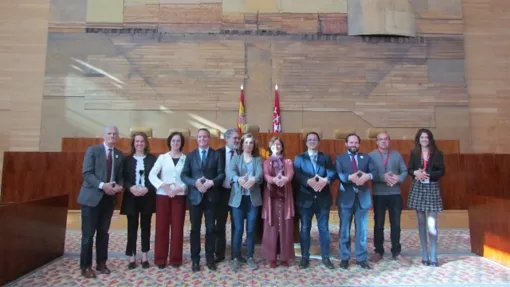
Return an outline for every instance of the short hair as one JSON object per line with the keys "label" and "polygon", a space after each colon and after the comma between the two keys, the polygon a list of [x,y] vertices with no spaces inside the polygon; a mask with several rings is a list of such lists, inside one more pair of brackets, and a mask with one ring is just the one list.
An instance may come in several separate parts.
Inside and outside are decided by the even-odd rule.
{"label": "short hair", "polygon": [[308,132],[305,137],[305,143],[307,140],[309,135],[316,135],[318,139],[319,143],[320,141],[320,137],[318,133],[314,131],[310,131],[312,132]]}
{"label": "short hair", "polygon": [[233,129],[229,129],[224,132],[224,138],[226,139],[231,137],[233,133],[237,133],[240,134],[238,130],[239,129],[237,129],[231,128]]}
{"label": "short hair", "polygon": [[179,151],[182,151],[183,147],[184,147],[185,141],[184,135],[180,132],[174,131],[176,132],[172,132],[167,139],[167,145],[170,152],[171,148],[171,141],[174,136],[178,135],[180,137],[181,143],[180,148],[179,146]]}
{"label": "short hair", "polygon": [[277,141],[279,141],[281,145],[282,149],[281,154],[284,155],[285,147],[283,142],[279,136],[273,136],[270,140],[268,146],[268,152],[270,157],[273,154],[271,148],[272,145]]}
{"label": "short hair", "polygon": [[361,138],[355,133],[350,133],[346,136],[345,141],[347,144],[348,142],[349,137],[354,136],[356,136],[358,140],[359,143],[361,143]]}
{"label": "short hair", "polygon": [[118,135],[119,132],[117,126],[113,125],[108,125],[104,126],[103,130],[103,134],[106,134],[109,130],[114,129],[115,129]]}
{"label": "short hair", "polygon": [[252,137],[254,145],[252,152],[252,156],[256,157],[259,156],[259,151],[258,142],[256,138],[250,133],[245,133],[241,138],[239,152],[241,155],[244,151],[243,146],[245,140]]}
{"label": "short hair", "polygon": [[388,135],[388,139],[391,139],[390,134],[386,131],[381,131],[383,132],[379,132],[376,137],[376,141],[380,140],[379,139],[379,135],[384,134]]}
{"label": "short hair", "polygon": [[143,132],[134,132],[131,137],[130,144],[130,149],[131,147],[130,154],[131,155],[135,154],[136,150],[134,146],[135,138],[137,136],[142,136],[144,140],[145,144],[144,153],[146,155],[150,152],[150,148],[148,139],[147,135]]}
{"label": "short hair", "polygon": [[199,128],[197,131],[197,136],[200,131],[205,131],[208,135],[210,138],[210,131],[206,128]]}

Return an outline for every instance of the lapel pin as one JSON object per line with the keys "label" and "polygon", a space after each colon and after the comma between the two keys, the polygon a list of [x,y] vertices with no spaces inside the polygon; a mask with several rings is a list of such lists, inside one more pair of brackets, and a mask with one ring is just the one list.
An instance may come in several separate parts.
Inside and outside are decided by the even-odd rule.
{"label": "lapel pin", "polygon": [[363,157],[364,156],[360,155],[360,158],[363,159]]}
{"label": "lapel pin", "polygon": [[118,158],[118,155],[115,155],[115,158]]}

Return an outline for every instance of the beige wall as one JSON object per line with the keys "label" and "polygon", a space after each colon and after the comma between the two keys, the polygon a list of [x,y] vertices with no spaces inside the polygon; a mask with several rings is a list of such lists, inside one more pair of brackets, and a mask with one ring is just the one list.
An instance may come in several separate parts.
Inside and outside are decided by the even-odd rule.
{"label": "beige wall", "polygon": [[510,153],[510,27],[510,1],[494,0],[463,0],[463,10],[465,17],[465,24],[464,28],[466,57],[466,77],[468,78],[469,104],[471,122],[472,146],[472,151],[479,153]]}
{"label": "beige wall", "polygon": [[19,0],[1,0],[0,5],[0,18],[3,22],[0,26],[0,72],[0,170],[1,172],[4,151],[39,151],[43,81],[45,69],[46,49],[48,25],[49,0],[24,0],[22,5]]}

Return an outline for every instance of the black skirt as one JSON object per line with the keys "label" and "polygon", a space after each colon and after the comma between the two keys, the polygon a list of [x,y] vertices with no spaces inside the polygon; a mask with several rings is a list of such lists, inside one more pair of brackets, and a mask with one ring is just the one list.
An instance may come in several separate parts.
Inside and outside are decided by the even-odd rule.
{"label": "black skirt", "polygon": [[413,180],[407,204],[410,209],[414,209],[419,211],[432,212],[439,212],[443,211],[442,199],[440,195],[440,191],[439,182],[422,183],[422,182],[417,180]]}

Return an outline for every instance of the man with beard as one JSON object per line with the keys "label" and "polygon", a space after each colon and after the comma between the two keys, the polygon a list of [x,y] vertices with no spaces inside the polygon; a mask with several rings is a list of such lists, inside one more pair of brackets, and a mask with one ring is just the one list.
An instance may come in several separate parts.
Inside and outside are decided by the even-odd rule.
{"label": "man with beard", "polygon": [[[237,129],[229,129],[224,133],[224,137],[226,144],[226,146],[217,150],[225,170],[225,178],[220,189],[220,193],[218,205],[216,209],[215,236],[216,236],[215,257],[215,262],[217,263],[221,262],[225,259],[226,241],[226,222],[230,208],[228,204],[232,186],[232,177],[230,174],[230,163],[234,155],[238,152],[240,137],[240,135]],[[231,245],[233,241],[234,228],[232,217],[231,215]],[[233,254],[231,252],[231,258],[233,258]]]}
{"label": "man with beard", "polygon": [[367,225],[368,211],[371,206],[371,196],[368,181],[373,179],[375,168],[371,160],[370,156],[359,153],[360,137],[355,134],[349,134],[344,141],[347,149],[347,153],[336,156],[336,167],[339,178],[341,182],[337,199],[340,221],[340,256],[341,260],[340,267],[344,269],[348,268],[351,250],[350,249],[350,233],[352,218],[354,214],[355,226],[355,249],[356,263],[361,267],[365,269],[370,269],[367,260]]}

